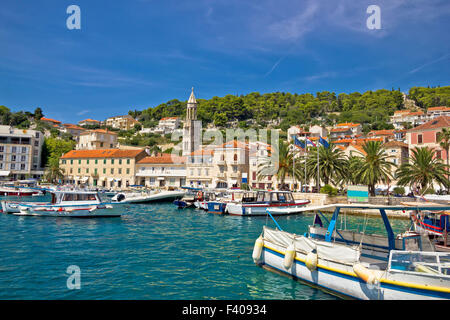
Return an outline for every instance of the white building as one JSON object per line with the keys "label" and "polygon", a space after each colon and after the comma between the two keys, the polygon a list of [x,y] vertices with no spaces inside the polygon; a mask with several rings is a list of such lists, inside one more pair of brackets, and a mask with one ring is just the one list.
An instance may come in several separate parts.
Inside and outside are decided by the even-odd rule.
{"label": "white building", "polygon": [[158,154],[154,156],[148,156],[138,161],[136,165],[136,180],[138,184],[149,187],[160,188],[175,188],[185,186],[186,182],[186,158],[175,156],[171,154]]}
{"label": "white building", "polygon": [[0,179],[7,180],[16,180],[30,178],[39,178],[44,174],[43,165],[41,162],[41,156],[44,139],[44,134],[39,131],[26,129],[19,129],[4,125],[0,125]]}
{"label": "white building", "polygon": [[117,133],[115,132],[102,129],[96,129],[94,130],[87,130],[81,133],[78,140],[76,147],[77,150],[86,150],[107,149],[112,149],[117,147]]}

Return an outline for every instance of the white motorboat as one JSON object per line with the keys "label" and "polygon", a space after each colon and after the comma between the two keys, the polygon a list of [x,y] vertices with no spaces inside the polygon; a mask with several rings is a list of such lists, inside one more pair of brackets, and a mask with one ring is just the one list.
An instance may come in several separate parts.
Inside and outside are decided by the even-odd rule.
{"label": "white motorboat", "polygon": [[226,204],[225,213],[232,215],[253,216],[262,215],[266,215],[267,213],[266,209],[269,209],[273,215],[287,215],[301,212],[306,205],[311,202],[308,200],[294,200],[292,192],[288,191],[257,191],[255,196],[246,196],[245,193],[240,201],[232,201]]}
{"label": "white motorboat", "polygon": [[[428,237],[415,233],[407,232],[395,237],[385,210],[405,210],[418,209],[404,206],[380,206],[359,204],[345,205],[338,204],[322,206],[324,208],[334,207],[334,213],[330,220],[320,213],[321,208],[316,209],[328,223],[328,228],[324,227],[318,213],[314,219],[313,225],[309,226],[307,233],[301,235],[283,231],[274,218],[277,229],[264,227],[262,233],[255,243],[252,258],[257,265],[280,274],[284,274],[341,297],[372,300],[399,300],[450,299],[450,252],[436,252]],[[341,230],[336,228],[341,208],[365,209],[378,209],[385,227],[387,235],[369,234],[345,229]],[[449,210],[450,206],[428,206],[424,205],[420,210]]]}
{"label": "white motorboat", "polygon": [[61,190],[63,191],[51,191],[52,199],[50,203],[22,203],[18,204],[19,212],[13,212],[14,215],[31,216],[66,217],[78,217],[83,218],[106,217],[121,217],[120,208],[111,204],[112,203],[103,203],[97,191],[93,191]]}
{"label": "white motorboat", "polygon": [[151,192],[121,192],[112,197],[111,200],[114,203],[146,203],[160,201],[170,201],[184,196],[185,191],[155,191]]}

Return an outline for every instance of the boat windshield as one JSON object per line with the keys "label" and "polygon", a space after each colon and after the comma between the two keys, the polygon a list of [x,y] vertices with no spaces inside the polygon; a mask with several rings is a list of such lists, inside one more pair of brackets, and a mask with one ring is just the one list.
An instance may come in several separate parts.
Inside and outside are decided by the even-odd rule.
{"label": "boat windshield", "polygon": [[96,194],[86,194],[82,193],[82,194],[71,193],[68,193],[64,194],[62,201],[93,201],[97,200]]}
{"label": "boat windshield", "polygon": [[259,202],[270,202],[270,193],[265,191],[261,191],[257,193],[257,197],[256,201]]}
{"label": "boat windshield", "polygon": [[278,203],[282,203],[293,202],[293,199],[292,194],[284,192],[273,192],[271,198],[272,202]]}
{"label": "boat windshield", "polygon": [[403,272],[425,273],[450,276],[450,252],[434,252],[412,251],[401,251],[391,250],[389,262],[389,267],[390,271]]}
{"label": "boat windshield", "polygon": [[242,198],[242,202],[247,202],[245,203],[251,202],[255,202],[256,200],[256,194],[253,192],[247,192],[243,194]]}

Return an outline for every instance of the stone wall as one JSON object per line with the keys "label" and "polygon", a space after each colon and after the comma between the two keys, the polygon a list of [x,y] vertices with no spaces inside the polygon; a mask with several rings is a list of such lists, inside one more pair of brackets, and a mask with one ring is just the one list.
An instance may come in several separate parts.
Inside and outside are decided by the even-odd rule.
{"label": "stone wall", "polygon": [[[295,200],[301,200],[306,199],[311,201],[311,205],[323,205],[336,203],[345,204],[349,203],[347,200],[347,196],[339,196],[331,197],[326,194],[310,193],[301,193],[297,192],[293,194]],[[369,197],[369,203],[376,205],[399,205],[403,202],[415,202],[416,200],[410,197],[390,197],[379,196],[375,197]],[[432,202],[438,202],[437,200]]]}

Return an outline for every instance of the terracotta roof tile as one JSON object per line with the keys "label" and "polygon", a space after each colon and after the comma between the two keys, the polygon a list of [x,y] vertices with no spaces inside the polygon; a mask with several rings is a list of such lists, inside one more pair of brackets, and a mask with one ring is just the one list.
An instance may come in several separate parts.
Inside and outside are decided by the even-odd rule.
{"label": "terracotta roof tile", "polygon": [[42,117],[40,120],[43,121],[47,121],[55,123],[59,123],[60,124],[61,122],[57,120],[49,118]]}
{"label": "terracotta roof tile", "polygon": [[331,129],[331,132],[346,132],[350,130],[350,128],[335,128]]}
{"label": "terracotta roof tile", "polygon": [[422,130],[436,129],[445,127],[449,128],[450,126],[450,116],[441,116],[434,119],[416,127],[408,130],[407,132],[424,131]]}
{"label": "terracotta roof tile", "polygon": [[381,135],[394,135],[394,131],[396,131],[393,129],[389,129],[391,130],[373,130],[368,133],[369,137],[370,136],[376,135],[374,136]]}
{"label": "terracotta roof tile", "polygon": [[159,154],[154,156],[149,156],[145,157],[137,162],[139,164],[167,164],[182,163],[186,163],[186,157],[182,157],[170,154],[164,153],[163,154]]}
{"label": "terracotta roof tile", "polygon": [[83,122],[94,122],[98,123],[102,122],[97,120],[91,119],[86,119],[81,121],[78,123]]}
{"label": "terracotta roof tile", "polygon": [[98,150],[72,150],[63,155],[61,158],[62,159],[97,158],[134,158],[145,151],[142,149],[128,149],[130,150],[122,149],[100,149]]}
{"label": "terracotta roof tile", "polygon": [[450,107],[442,106],[438,106],[436,107],[432,107],[428,108],[427,112],[428,111],[450,111]]}
{"label": "terracotta roof tile", "polygon": [[400,141],[390,141],[383,144],[383,147],[387,148],[398,147],[403,147],[407,148],[409,147],[408,144],[405,143]]}
{"label": "terracotta roof tile", "polygon": [[340,123],[336,125],[340,127],[346,126],[344,127],[356,127],[361,125],[358,123]]}
{"label": "terracotta roof tile", "polygon": [[88,134],[95,132],[99,133],[108,134],[117,135],[117,133],[116,132],[103,129],[97,129],[93,130],[88,130],[82,133],[83,135]]}

